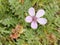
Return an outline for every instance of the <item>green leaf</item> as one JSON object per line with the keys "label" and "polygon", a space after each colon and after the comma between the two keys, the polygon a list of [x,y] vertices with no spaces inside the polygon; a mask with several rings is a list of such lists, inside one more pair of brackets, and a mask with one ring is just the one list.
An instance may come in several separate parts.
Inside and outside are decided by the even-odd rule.
{"label": "green leaf", "polygon": [[10,18],[12,17],[8,18],[5,19],[1,20],[0,19],[0,23],[1,23],[6,26],[7,24],[8,28],[11,24],[13,26],[18,23],[18,20],[15,18]]}

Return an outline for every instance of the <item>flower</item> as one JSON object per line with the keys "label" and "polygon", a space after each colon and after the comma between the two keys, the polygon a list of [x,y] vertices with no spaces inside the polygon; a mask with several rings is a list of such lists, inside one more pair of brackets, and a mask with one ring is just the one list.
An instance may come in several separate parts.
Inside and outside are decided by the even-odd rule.
{"label": "flower", "polygon": [[45,25],[47,23],[47,19],[45,18],[41,18],[45,13],[46,12],[42,9],[38,10],[35,16],[35,10],[32,6],[31,9],[30,7],[28,11],[29,15],[29,17],[28,15],[25,19],[26,22],[31,23],[31,28],[36,29],[37,29],[38,25],[37,22],[42,25]]}

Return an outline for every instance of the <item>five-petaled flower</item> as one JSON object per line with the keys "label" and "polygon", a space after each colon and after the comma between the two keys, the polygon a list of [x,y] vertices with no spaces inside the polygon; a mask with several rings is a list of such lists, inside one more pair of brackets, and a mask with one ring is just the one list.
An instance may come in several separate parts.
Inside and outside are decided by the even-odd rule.
{"label": "five-petaled flower", "polygon": [[25,19],[26,22],[31,23],[31,28],[36,29],[37,29],[38,25],[37,26],[37,22],[42,25],[45,25],[47,23],[47,19],[45,18],[41,18],[45,13],[46,12],[42,9],[38,10],[35,16],[35,10],[32,6],[31,9],[30,7],[28,11],[29,15],[29,17],[28,15]]}

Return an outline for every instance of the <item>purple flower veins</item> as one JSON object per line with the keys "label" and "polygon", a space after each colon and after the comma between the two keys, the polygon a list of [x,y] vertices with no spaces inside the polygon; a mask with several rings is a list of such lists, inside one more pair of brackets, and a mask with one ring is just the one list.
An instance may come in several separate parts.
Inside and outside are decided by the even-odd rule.
{"label": "purple flower veins", "polygon": [[46,12],[42,9],[38,10],[35,16],[35,10],[32,6],[31,9],[30,7],[28,11],[29,15],[29,17],[28,15],[25,19],[26,22],[31,23],[31,28],[36,29],[37,29],[38,25],[37,22],[42,25],[45,25],[47,23],[47,19],[45,18],[41,18],[45,13]]}

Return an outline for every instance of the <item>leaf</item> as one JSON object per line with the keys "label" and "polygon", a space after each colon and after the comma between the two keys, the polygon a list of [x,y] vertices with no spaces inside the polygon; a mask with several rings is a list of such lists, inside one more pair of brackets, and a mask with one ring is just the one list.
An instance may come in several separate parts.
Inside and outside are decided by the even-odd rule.
{"label": "leaf", "polygon": [[1,23],[6,26],[7,24],[8,28],[11,24],[13,26],[18,23],[18,20],[15,18],[10,18],[12,17],[8,18],[5,19],[1,20],[0,19],[0,23]]}
{"label": "leaf", "polygon": [[5,28],[0,27],[0,33],[2,34],[7,33],[11,33],[9,31],[5,30]]}
{"label": "leaf", "polygon": [[10,35],[11,39],[18,39],[16,38],[20,37],[20,35],[24,32],[23,28],[24,27],[20,25],[16,25],[15,29],[12,29],[12,33]]}
{"label": "leaf", "polygon": [[1,41],[0,44],[1,45],[2,45]]}
{"label": "leaf", "polygon": [[18,40],[17,41],[17,45],[23,45],[24,41],[25,40],[20,39]]}

